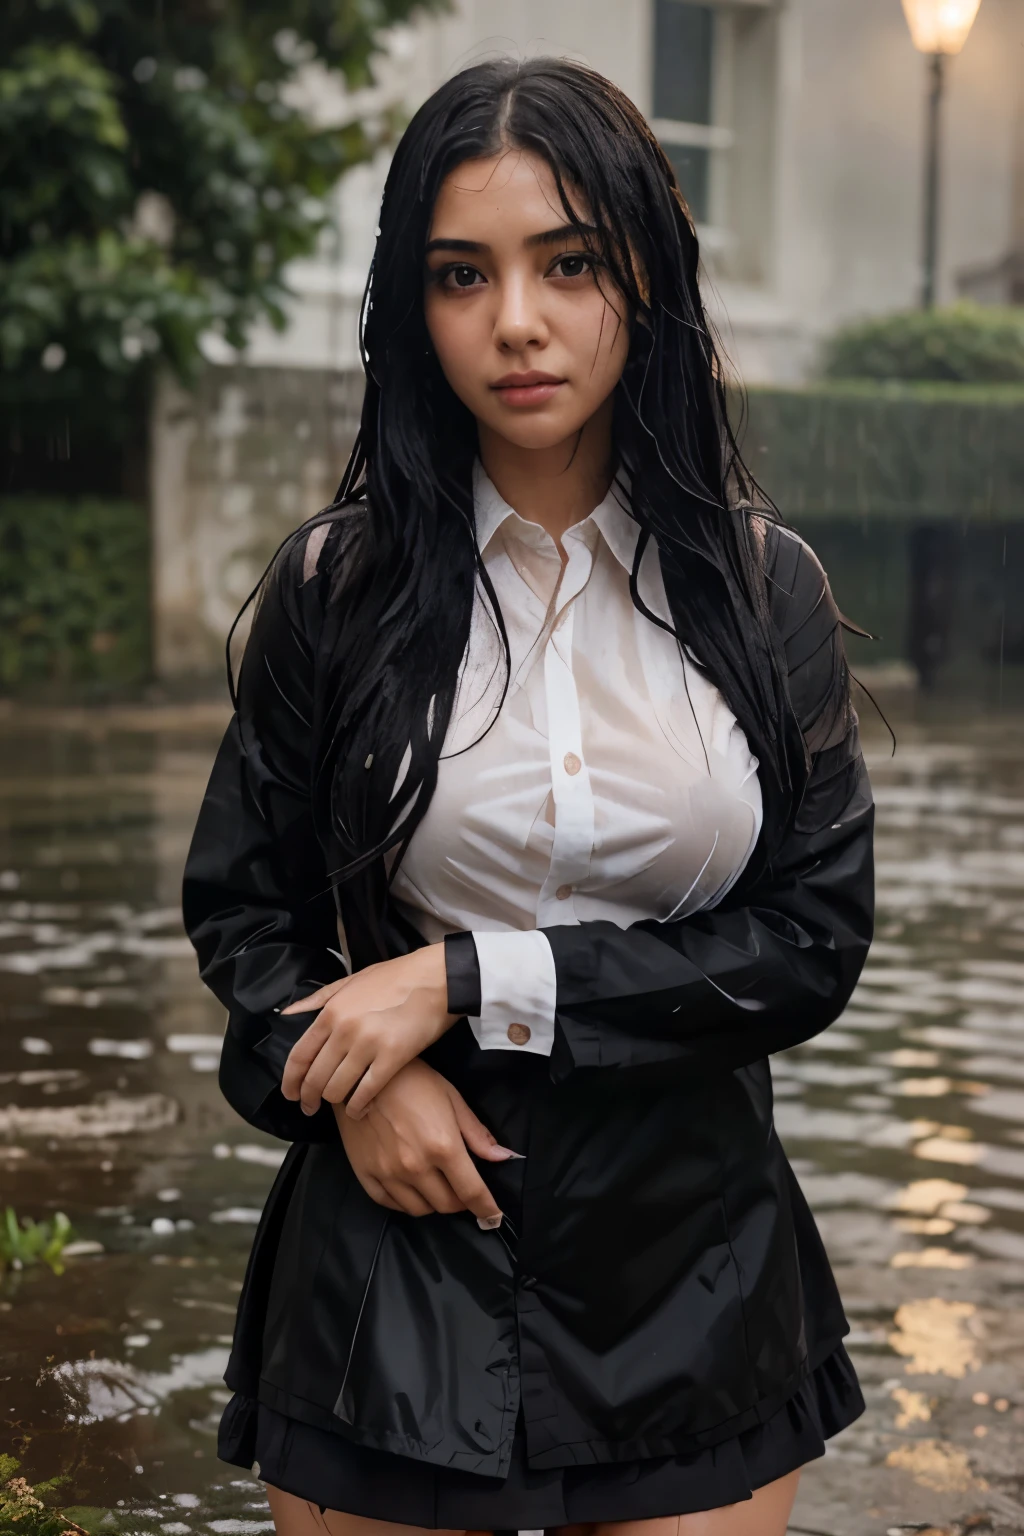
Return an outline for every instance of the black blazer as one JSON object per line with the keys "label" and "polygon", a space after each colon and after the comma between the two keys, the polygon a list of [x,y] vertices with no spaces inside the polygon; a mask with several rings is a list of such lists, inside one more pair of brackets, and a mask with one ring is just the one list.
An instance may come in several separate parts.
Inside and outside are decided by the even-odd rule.
{"label": "black blazer", "polygon": [[[842,657],[840,619],[818,560],[795,536],[769,525],[764,546],[771,612],[787,661],[790,694],[810,756],[809,779],[779,854],[757,860],[718,908],[676,921],[619,927],[604,921],[547,929],[557,972],[557,1039],[552,1059],[480,1050],[465,1019],[428,1052],[502,1143],[527,1154],[524,1162],[481,1167],[508,1218],[499,1233],[480,1231],[470,1214],[413,1219],[375,1206],[352,1175],[329,1108],[308,1119],[279,1093],[283,1062],[309,1017],[282,1018],[280,1008],[343,973],[330,856],[314,832],[310,796],[310,723],[331,566],[354,525],[340,512],[314,561],[297,540],[280,562],[255,619],[240,678],[239,703],[214,766],[184,875],[184,916],[205,979],[229,1011],[219,1079],[227,1099],[250,1124],[293,1143],[266,1205],[244,1285],[227,1383],[234,1389],[369,1446],[496,1477],[506,1473],[517,1414],[522,1413],[531,1465],[545,1467],[657,1457],[724,1440],[775,1412],[847,1330],[817,1233],[774,1131],[768,1055],[813,1037],[843,1012],[864,962],[873,930],[872,804]],[[473,1006],[475,950],[467,937],[449,944],[451,993]],[[409,934],[395,918],[388,941],[395,954],[408,946]]]}

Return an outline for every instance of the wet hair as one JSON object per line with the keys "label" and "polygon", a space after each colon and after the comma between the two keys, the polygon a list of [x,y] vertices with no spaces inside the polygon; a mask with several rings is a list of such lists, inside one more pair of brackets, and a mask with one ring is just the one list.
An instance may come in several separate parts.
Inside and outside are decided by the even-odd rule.
{"label": "wet hair", "polygon": [[315,815],[337,857],[336,878],[351,877],[394,848],[399,858],[432,794],[467,639],[476,583],[483,584],[508,656],[500,612],[476,543],[471,473],[477,450],[476,422],[448,385],[433,349],[424,318],[425,250],[436,196],[445,177],[461,163],[514,147],[541,157],[552,172],[568,223],[580,229],[579,205],[598,231],[588,242],[629,309],[630,347],[614,401],[614,447],[630,486],[629,509],[641,531],[631,583],[633,601],[651,619],[637,591],[637,569],[649,538],[657,541],[678,639],[724,695],[759,758],[767,837],[776,842],[787,824],[806,766],[768,613],[758,538],[741,506],[756,496],[728,421],[723,370],[698,289],[698,238],[671,165],[637,107],[610,81],[572,61],[538,58],[479,62],[448,80],[417,111],[398,145],[388,175],[360,326],[366,386],[359,433],[330,520],[343,509],[361,525],[333,572],[327,627],[318,658],[313,776]]}

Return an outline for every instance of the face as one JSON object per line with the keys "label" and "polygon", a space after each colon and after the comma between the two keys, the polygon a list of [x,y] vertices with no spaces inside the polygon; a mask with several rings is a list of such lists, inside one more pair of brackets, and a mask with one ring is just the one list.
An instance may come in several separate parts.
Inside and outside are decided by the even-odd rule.
{"label": "face", "polygon": [[[477,418],[482,438],[490,432],[523,449],[547,449],[572,439],[607,406],[625,365],[629,343],[625,301],[599,262],[596,238],[579,235],[567,221],[553,176],[545,161],[524,151],[509,149],[492,158],[464,162],[445,178],[435,204],[426,257],[425,318],[444,375],[459,398]],[[574,211],[586,225],[590,210],[574,199]]]}

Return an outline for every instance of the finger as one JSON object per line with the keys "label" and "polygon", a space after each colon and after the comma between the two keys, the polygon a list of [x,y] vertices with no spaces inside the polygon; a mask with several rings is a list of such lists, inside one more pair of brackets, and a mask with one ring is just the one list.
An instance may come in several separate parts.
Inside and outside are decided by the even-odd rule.
{"label": "finger", "polygon": [[298,1100],[303,1081],[309,1068],[330,1036],[330,1023],[321,1015],[304,1032],[289,1052],[282,1078],[281,1091],[285,1098],[291,1100]]}
{"label": "finger", "polygon": [[387,1085],[406,1062],[392,1053],[385,1054],[381,1053],[374,1056],[360,1077],[354,1080],[354,1086],[346,1104],[347,1115],[356,1120],[363,1119],[371,1107],[375,1098]]}
{"label": "finger", "polygon": [[357,1178],[366,1192],[374,1202],[397,1212],[403,1209],[390,1196],[381,1182],[369,1174],[362,1174],[355,1170]]}
{"label": "finger", "polygon": [[345,977],[326,985],[306,997],[295,1001],[281,1010],[282,1014],[287,1015],[304,1012],[318,1010],[343,987],[350,981],[352,977]]}
{"label": "finger", "polygon": [[437,1170],[432,1170],[415,1178],[414,1187],[423,1199],[427,1201],[433,1211],[440,1214],[453,1214],[466,1209],[463,1203],[443,1174]]}
{"label": "finger", "polygon": [[494,1136],[482,1123],[455,1088],[449,1084],[448,1089],[459,1130],[466,1144],[473,1153],[486,1160],[499,1162],[524,1156],[499,1144]]}
{"label": "finger", "polygon": [[494,1226],[500,1225],[502,1213],[496,1201],[473,1164],[465,1147],[459,1147],[441,1163],[441,1171],[462,1203],[463,1208],[473,1213],[479,1221]]}
{"label": "finger", "polygon": [[432,1206],[410,1185],[398,1180],[390,1180],[385,1183],[386,1191],[390,1197],[405,1214],[418,1217],[433,1214]]}
{"label": "finger", "polygon": [[350,1101],[350,1096],[365,1074],[372,1068],[373,1057],[366,1048],[357,1046],[347,1052],[338,1063],[320,1091],[324,1099],[333,1104],[344,1104]]}
{"label": "finger", "polygon": [[350,1049],[346,1043],[335,1035],[325,1043],[316,1059],[308,1069],[300,1090],[300,1102],[306,1113],[314,1113],[323,1098],[332,1103],[341,1103],[369,1065],[369,1060],[364,1051]]}

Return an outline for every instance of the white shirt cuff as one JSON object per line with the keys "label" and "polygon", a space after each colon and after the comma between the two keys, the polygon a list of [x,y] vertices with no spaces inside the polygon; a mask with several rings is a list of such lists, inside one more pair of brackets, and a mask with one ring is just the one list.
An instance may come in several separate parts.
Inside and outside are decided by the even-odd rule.
{"label": "white shirt cuff", "polygon": [[556,995],[556,972],[550,944],[542,931],[474,932],[481,985],[481,1016],[468,1020],[481,1049],[508,1049],[549,1056],[553,1050]]}

